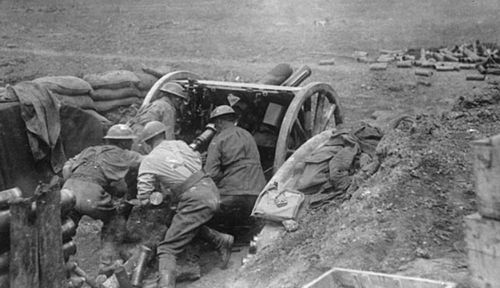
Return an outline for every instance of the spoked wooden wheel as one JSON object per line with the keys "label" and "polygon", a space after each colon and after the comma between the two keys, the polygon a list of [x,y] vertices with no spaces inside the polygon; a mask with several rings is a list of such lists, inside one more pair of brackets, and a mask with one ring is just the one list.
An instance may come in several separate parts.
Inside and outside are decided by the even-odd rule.
{"label": "spoked wooden wheel", "polygon": [[152,87],[148,92],[144,99],[144,100],[140,108],[141,109],[148,105],[151,101],[157,97],[160,92],[160,88],[166,83],[171,81],[180,80],[184,80],[193,79],[198,80],[202,78],[198,75],[188,71],[175,71],[165,75],[158,80]]}
{"label": "spoked wooden wheel", "polygon": [[327,129],[333,128],[337,125],[343,122],[339,100],[337,94],[329,84],[316,82],[304,86],[302,90],[298,92],[290,103],[282,122],[277,142],[273,168],[274,174],[290,155],[311,137],[318,134]]}

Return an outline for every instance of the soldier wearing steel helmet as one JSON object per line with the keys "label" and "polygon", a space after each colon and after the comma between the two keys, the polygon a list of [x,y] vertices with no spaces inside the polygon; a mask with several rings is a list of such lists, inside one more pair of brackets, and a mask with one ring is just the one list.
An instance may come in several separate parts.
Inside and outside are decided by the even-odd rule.
{"label": "soldier wearing steel helmet", "polygon": [[178,118],[189,101],[189,97],[187,91],[179,84],[175,82],[167,82],[160,88],[161,94],[158,98],[142,108],[134,118],[130,120],[130,124],[135,133],[140,134],[147,122],[158,121],[164,124],[166,128],[166,132],[167,139],[174,139],[176,131],[180,129],[175,126]]}
{"label": "soldier wearing steel helmet", "polygon": [[227,105],[222,105],[215,108],[210,115],[210,119],[215,125],[217,133],[210,143],[208,148],[207,157],[204,169],[214,180],[220,192],[221,198],[221,207],[220,212],[214,217],[214,223],[226,226],[230,229],[235,226],[243,226],[253,224],[249,217],[256,199],[266,182],[260,161],[260,157],[256,142],[250,133],[244,129],[236,126],[237,115],[233,109]]}
{"label": "soldier wearing steel helmet", "polygon": [[126,221],[131,209],[124,209],[123,199],[128,190],[125,178],[131,169],[137,169],[143,156],[138,153],[129,150],[136,137],[131,128],[123,124],[118,124],[111,127],[104,138],[106,145],[92,146],[87,148],[73,158],[66,162],[63,169],[63,175],[66,180],[62,189],[71,190],[77,200],[71,216],[77,225],[83,214],[95,219],[102,220],[103,224],[101,232],[102,245],[101,258],[101,269],[111,264],[119,258],[114,244],[123,240],[126,230]]}
{"label": "soldier wearing steel helmet", "polygon": [[147,123],[142,134],[142,140],[154,149],[145,157],[139,168],[137,190],[137,197],[142,205],[149,205],[150,196],[155,192],[162,192],[171,204],[176,203],[177,209],[170,225],[164,236],[164,240],[160,242],[157,248],[157,252],[159,259],[159,270],[160,278],[158,288],[171,288],[175,287],[176,258],[192,240],[197,235],[215,245],[222,258],[222,267],[227,266],[230,258],[233,236],[219,232],[204,225],[213,217],[219,206],[219,194],[213,180],[202,171],[202,164],[199,153],[192,150],[185,142],[176,140],[166,140],[166,127],[158,121]]}

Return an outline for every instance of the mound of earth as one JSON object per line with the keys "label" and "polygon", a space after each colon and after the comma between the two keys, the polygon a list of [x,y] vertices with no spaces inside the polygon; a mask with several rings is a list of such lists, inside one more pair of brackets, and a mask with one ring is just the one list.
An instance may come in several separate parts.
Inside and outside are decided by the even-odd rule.
{"label": "mound of earth", "polygon": [[497,123],[500,116],[498,101],[500,94],[496,85],[475,94],[458,98],[453,110],[437,115],[420,114],[388,131],[377,148],[383,162],[381,168],[353,194],[350,199],[342,203],[332,203],[316,210],[310,210],[299,221],[300,227],[298,231],[285,234],[283,238],[262,250],[227,283],[225,287],[300,287],[333,267],[340,267],[416,276],[438,280],[447,280],[467,285],[467,262],[463,231],[463,217],[475,212],[475,194],[473,184],[472,151],[470,141],[500,133],[500,127]]}

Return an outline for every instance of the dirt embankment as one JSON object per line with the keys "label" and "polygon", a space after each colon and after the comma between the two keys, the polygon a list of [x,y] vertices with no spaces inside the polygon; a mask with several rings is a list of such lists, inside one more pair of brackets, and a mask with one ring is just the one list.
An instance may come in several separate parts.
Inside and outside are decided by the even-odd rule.
{"label": "dirt embankment", "polygon": [[379,171],[372,177],[344,203],[331,203],[321,209],[309,211],[300,221],[300,230],[288,234],[280,241],[258,253],[258,257],[247,267],[243,269],[227,287],[299,287],[332,267],[339,267],[386,272],[444,280],[467,284],[467,262],[462,225],[464,216],[475,212],[475,198],[470,140],[500,133],[497,122],[500,118],[498,99],[500,94],[497,86],[493,86],[479,94],[459,98],[454,110],[445,112],[441,115],[418,115],[410,121],[404,121],[395,129],[388,132],[377,149],[384,161]]}

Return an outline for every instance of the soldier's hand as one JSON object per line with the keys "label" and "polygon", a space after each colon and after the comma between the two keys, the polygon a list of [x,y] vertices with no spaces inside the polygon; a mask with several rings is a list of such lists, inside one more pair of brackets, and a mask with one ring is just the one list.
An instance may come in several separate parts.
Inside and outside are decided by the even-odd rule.
{"label": "soldier's hand", "polygon": [[150,200],[148,199],[141,199],[143,200],[139,200],[139,205],[137,206],[141,206],[144,207],[149,205],[150,204]]}

